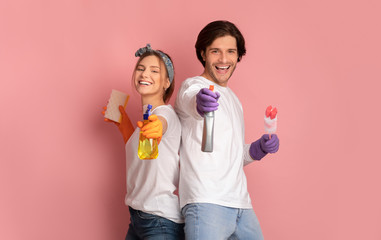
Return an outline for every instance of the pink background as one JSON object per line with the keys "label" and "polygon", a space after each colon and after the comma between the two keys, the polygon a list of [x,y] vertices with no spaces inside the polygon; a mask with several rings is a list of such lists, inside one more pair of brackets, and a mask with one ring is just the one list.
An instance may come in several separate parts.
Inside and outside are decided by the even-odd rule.
{"label": "pink background", "polygon": [[173,57],[176,70],[176,91],[184,79],[202,73],[202,67],[195,57],[194,45],[198,32],[210,21],[224,19],[234,22],[241,30],[247,40],[247,54],[239,65],[229,84],[239,97],[244,107],[247,143],[256,140],[263,132],[263,116],[266,106],[272,104],[279,108],[278,134],[282,144],[279,152],[245,168],[254,208],[260,220],[266,240],[285,240],[358,239],[381,240],[380,224],[381,220],[381,158],[379,153],[380,107],[381,20],[379,16],[381,5],[379,0],[345,1],[336,0],[308,1],[299,0],[249,1],[170,1],[84,0],[57,1],[1,0],[0,5],[0,97],[2,106],[0,124],[1,149],[0,154],[0,239],[14,240],[29,239],[124,239],[129,220],[128,211],[124,205],[125,183],[125,163],[122,139],[115,127],[103,121],[101,110],[106,103],[112,88],[132,94],[127,109],[134,122],[141,117],[139,97],[131,88],[130,79],[135,61],[134,52],[149,42],[152,46],[166,51]]}

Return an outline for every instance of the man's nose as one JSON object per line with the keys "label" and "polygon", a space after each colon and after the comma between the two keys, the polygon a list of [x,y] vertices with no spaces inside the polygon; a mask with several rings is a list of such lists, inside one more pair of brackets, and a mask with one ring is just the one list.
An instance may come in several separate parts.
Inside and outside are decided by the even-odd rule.
{"label": "man's nose", "polygon": [[225,52],[221,52],[220,55],[219,61],[223,63],[227,62],[227,54]]}

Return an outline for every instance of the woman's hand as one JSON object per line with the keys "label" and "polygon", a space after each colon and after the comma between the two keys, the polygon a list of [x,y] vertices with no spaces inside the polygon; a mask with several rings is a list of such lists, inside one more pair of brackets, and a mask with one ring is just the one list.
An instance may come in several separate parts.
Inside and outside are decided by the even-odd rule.
{"label": "woman's hand", "polygon": [[[106,122],[112,122],[117,126],[123,137],[124,143],[126,143],[134,131],[134,128],[130,120],[123,107],[123,106],[119,105],[119,110],[121,114],[121,121],[120,123],[110,120],[106,118],[105,119]],[[104,111],[102,113],[104,116],[107,109],[107,107],[103,107]]]}
{"label": "woman's hand", "polygon": [[137,123],[138,127],[141,128],[142,133],[145,137],[150,138],[157,139],[158,141],[158,143],[160,143],[163,133],[163,126],[162,122],[157,115],[156,115],[153,114],[148,117],[149,123],[143,126],[143,122],[139,121]]}

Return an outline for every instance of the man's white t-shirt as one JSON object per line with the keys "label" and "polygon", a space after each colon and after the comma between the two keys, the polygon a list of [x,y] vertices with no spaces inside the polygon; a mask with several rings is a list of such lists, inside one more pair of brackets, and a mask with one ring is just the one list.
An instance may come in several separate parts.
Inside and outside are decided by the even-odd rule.
{"label": "man's white t-shirt", "polygon": [[137,154],[139,138],[140,128],[136,128],[125,146],[126,154],[127,180],[127,193],[125,197],[125,204],[135,209],[166,218],[177,223],[183,223],[184,221],[181,215],[179,204],[179,199],[175,192],[178,188],[179,174],[179,157],[178,153],[180,144],[181,129],[181,125],[177,116],[171,105],[162,105],[155,108],[152,113],[156,115],[165,118],[167,122],[167,129],[161,140],[159,147],[159,154],[156,159],[148,160],[143,160],[139,159]]}
{"label": "man's white t-shirt", "polygon": [[[181,208],[190,203],[209,203],[236,208],[252,208],[251,201],[247,188],[247,181],[243,169],[244,163],[253,161],[248,154],[248,149],[250,145],[244,143],[244,123],[242,105],[236,96],[230,88],[220,86],[209,80],[201,76],[185,79],[180,88],[175,104],[175,108],[182,126],[182,142],[180,148],[180,181],[179,185],[180,203]],[[219,92],[221,95],[218,101],[219,104],[218,109],[215,113],[214,126],[214,144],[213,152],[209,153],[201,151],[201,144],[203,132],[203,118],[198,113],[196,109],[196,94],[203,88],[209,88],[209,85],[214,85],[214,91]]]}

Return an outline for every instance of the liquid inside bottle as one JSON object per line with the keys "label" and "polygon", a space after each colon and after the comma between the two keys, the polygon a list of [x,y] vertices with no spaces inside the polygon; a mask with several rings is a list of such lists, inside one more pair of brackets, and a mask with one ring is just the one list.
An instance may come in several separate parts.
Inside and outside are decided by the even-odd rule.
{"label": "liquid inside bottle", "polygon": [[[143,136],[142,131],[140,131],[139,140],[138,153],[138,157],[143,160],[152,159],[156,159],[158,156],[158,144],[157,139],[147,138]],[[152,107],[151,105],[148,105],[146,113],[143,116],[143,126],[149,123],[148,116],[152,113],[149,111],[153,108]]]}

